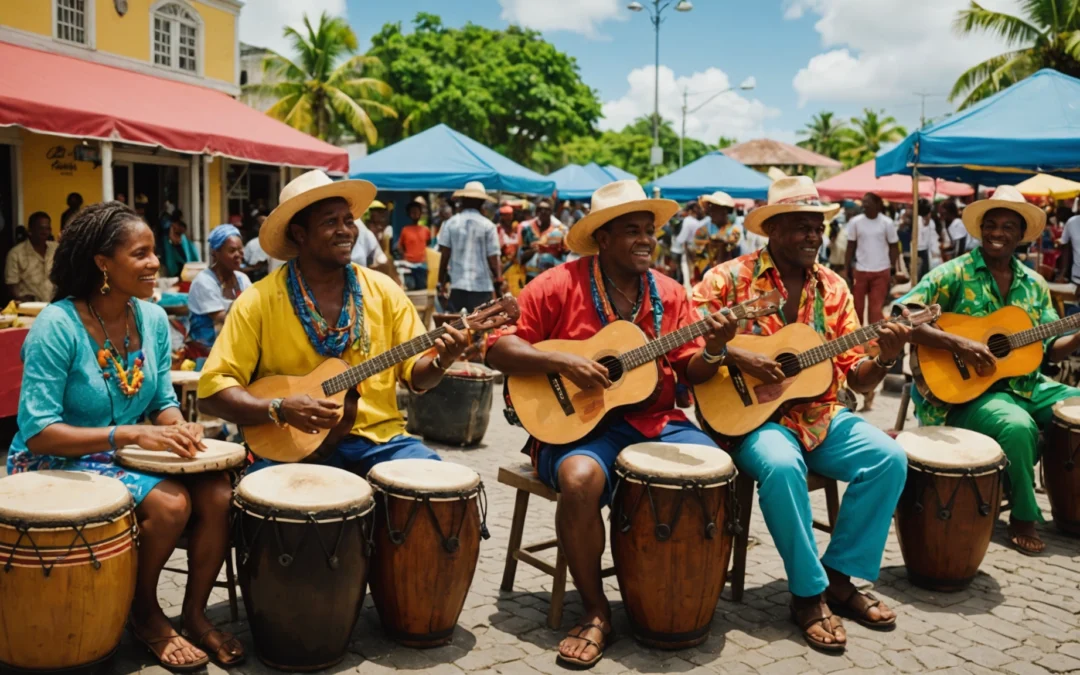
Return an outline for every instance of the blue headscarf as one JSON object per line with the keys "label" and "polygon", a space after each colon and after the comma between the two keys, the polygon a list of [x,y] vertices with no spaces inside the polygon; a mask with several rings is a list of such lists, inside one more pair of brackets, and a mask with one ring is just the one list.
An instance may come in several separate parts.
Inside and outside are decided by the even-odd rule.
{"label": "blue headscarf", "polygon": [[222,224],[213,229],[210,234],[208,240],[209,246],[213,251],[217,251],[224,245],[228,238],[235,236],[242,239],[240,231],[234,226],[230,224]]}

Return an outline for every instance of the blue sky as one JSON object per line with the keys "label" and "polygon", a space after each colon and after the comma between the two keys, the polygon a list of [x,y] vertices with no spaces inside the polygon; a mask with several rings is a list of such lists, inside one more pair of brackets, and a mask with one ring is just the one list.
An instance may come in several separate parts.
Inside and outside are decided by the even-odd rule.
{"label": "blue sky", "polygon": [[[944,97],[960,72],[1003,48],[995,38],[959,38],[951,30],[952,19],[968,0],[698,0],[689,14],[667,10],[661,30],[661,115],[678,121],[682,90],[691,91],[690,108],[705,101],[712,93],[754,77],[756,88],[722,95],[688,118],[687,134],[713,143],[722,134],[745,140],[765,136],[791,142],[814,112],[829,109],[846,118],[866,107],[883,108],[910,127],[918,123],[921,102],[914,92],[927,91],[926,116],[941,116],[954,108]],[[547,40],[577,59],[584,81],[598,91],[606,116],[601,126],[618,128],[635,117],[652,111],[654,47],[652,26],[645,12],[630,13],[624,0],[305,0],[249,0],[242,13],[241,38],[280,49],[283,45],[274,36],[283,24],[295,24],[303,10],[346,15],[366,49],[368,38],[386,22],[401,22],[407,30],[418,11],[439,14],[446,25],[459,26],[469,22],[500,29],[513,22],[539,29]],[[1014,12],[1017,0],[985,0],[988,7]]]}

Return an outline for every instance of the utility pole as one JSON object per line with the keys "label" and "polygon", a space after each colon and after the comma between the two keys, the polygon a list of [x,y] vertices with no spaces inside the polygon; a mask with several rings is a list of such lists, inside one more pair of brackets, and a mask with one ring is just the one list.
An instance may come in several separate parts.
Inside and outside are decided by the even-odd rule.
{"label": "utility pole", "polygon": [[686,121],[688,110],[688,92],[684,86],[683,96],[682,117],[679,150],[679,167],[682,168],[684,164],[684,141],[686,133]]}
{"label": "utility pole", "polygon": [[920,124],[920,129],[924,127],[926,123],[925,105],[927,97],[935,97],[942,96],[941,94],[926,92],[915,92],[914,95],[920,97],[921,101]]}

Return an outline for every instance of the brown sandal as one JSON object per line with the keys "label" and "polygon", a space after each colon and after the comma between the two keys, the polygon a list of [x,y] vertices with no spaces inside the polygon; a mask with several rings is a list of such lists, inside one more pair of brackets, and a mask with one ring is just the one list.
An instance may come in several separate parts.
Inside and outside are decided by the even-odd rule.
{"label": "brown sandal", "polygon": [[[242,644],[236,636],[215,627],[204,632],[193,644],[202,650],[222,668],[227,668],[237,666],[243,663],[247,657]],[[207,638],[214,633],[219,633],[223,639],[215,650],[207,644]],[[222,657],[222,652],[231,657],[231,661]],[[190,638],[185,630],[184,636]],[[240,648],[237,654],[236,648]],[[233,644],[236,647],[230,648]]]}
{"label": "brown sandal", "polygon": [[891,619],[874,621],[868,618],[868,613],[870,609],[883,606],[883,602],[870,593],[854,589],[847,599],[842,601],[831,597],[827,590],[826,595],[826,600],[829,607],[835,614],[854,621],[863,626],[872,630],[887,631],[893,630],[897,624],[895,614]]}
{"label": "brown sandal", "polygon": [[160,666],[168,670],[175,672],[188,672],[203,669],[209,661],[209,655],[190,663],[180,664],[172,664],[165,660],[164,652],[159,653],[155,646],[177,638],[187,639],[181,635],[176,633],[161,638],[151,639],[144,638],[132,627],[130,631],[135,640],[142,644],[158,661]]}
{"label": "brown sandal", "polygon": [[[1008,530],[1008,535],[1010,543],[1014,549],[1024,555],[1031,557],[1035,557],[1039,556],[1045,551],[1046,545],[1041,539],[1036,532],[1035,536],[1017,533],[1010,523]],[[1025,545],[1022,540],[1031,540],[1040,542],[1038,546]]]}
{"label": "brown sandal", "polygon": [[[825,653],[840,653],[846,650],[846,643],[836,642],[835,630],[842,627],[842,623],[832,613],[826,613],[825,609],[820,603],[799,609],[795,608],[794,604],[790,605],[791,620],[802,632],[805,641],[812,648]],[[826,642],[810,633],[809,629],[819,623],[823,629],[833,637],[834,642]]]}
{"label": "brown sandal", "polygon": [[[568,633],[567,637],[580,640],[597,650],[597,654],[590,660],[586,660],[564,656],[560,651],[556,659],[557,664],[569,669],[578,670],[583,670],[591,668],[603,658],[605,648],[609,640],[610,632],[604,632],[602,624],[594,623],[581,623],[570,630],[577,630],[576,634]],[[602,645],[584,636],[585,631],[592,628],[597,629],[603,637],[604,644]]]}

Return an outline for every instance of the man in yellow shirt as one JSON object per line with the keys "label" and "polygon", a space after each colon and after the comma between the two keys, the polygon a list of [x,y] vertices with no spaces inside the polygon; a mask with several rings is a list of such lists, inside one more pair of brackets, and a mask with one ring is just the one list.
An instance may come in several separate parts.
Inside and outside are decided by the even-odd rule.
{"label": "man in yellow shirt", "polygon": [[[361,180],[332,182],[322,171],[311,171],[290,182],[282,191],[280,203],[260,229],[260,244],[270,257],[290,262],[243,292],[235,302],[203,369],[198,392],[203,411],[236,424],[253,426],[272,421],[312,433],[336,426],[340,414],[338,403],[303,395],[268,400],[253,395],[246,388],[252,381],[271,375],[306,375],[327,358],[341,358],[353,366],[426,332],[408,296],[385,275],[351,263],[350,255],[359,233],[355,218],[364,212],[375,196],[376,186]],[[435,353],[421,353],[361,383],[355,425],[326,463],[365,475],[377,462],[406,458],[438,459],[438,455],[405,433],[405,424],[396,402],[396,384],[399,380],[419,392],[437,385],[447,368],[468,345],[467,335],[448,326],[446,334],[435,341]]]}

